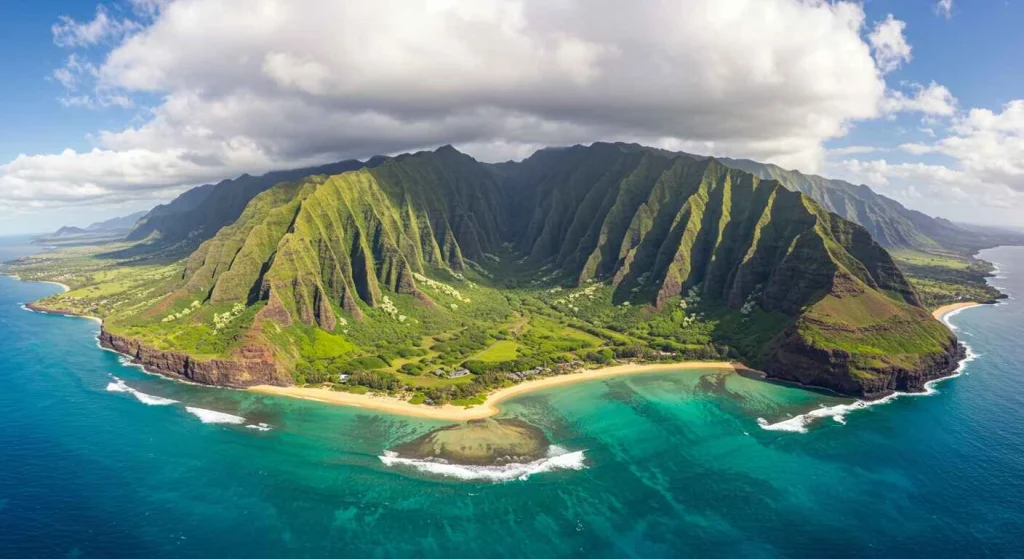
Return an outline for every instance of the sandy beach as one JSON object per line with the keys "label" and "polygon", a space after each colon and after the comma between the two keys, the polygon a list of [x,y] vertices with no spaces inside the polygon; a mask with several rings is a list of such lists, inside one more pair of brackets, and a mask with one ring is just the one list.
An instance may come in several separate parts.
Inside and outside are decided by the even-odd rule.
{"label": "sandy beach", "polygon": [[298,398],[332,404],[353,406],[410,416],[443,420],[462,421],[490,417],[499,413],[499,403],[510,398],[538,390],[590,380],[644,373],[689,370],[708,370],[717,369],[738,370],[747,369],[743,364],[726,362],[683,362],[685,363],[627,364],[532,380],[498,390],[490,394],[483,404],[469,407],[415,405],[393,397],[365,394],[355,394],[320,388],[286,387],[260,385],[248,389],[255,392]]}
{"label": "sandy beach", "polygon": [[29,280],[38,283],[42,283],[56,285],[62,288],[65,293],[71,291],[71,288],[65,284],[59,282],[46,280]]}
{"label": "sandy beach", "polygon": [[60,282],[48,280],[27,280],[23,278],[16,274],[8,273],[0,273],[0,274],[11,278],[20,281],[49,284],[56,285],[62,288],[65,293],[71,291],[71,288],[65,284]]}
{"label": "sandy beach", "polygon": [[942,306],[936,309],[932,313],[933,317],[942,322],[945,316],[953,312],[972,307],[981,306],[981,303],[971,302],[960,302]]}
{"label": "sandy beach", "polygon": [[98,324],[102,325],[104,321],[100,318],[95,316],[85,315],[66,315],[69,316],[73,316],[75,317],[87,319],[95,322]]}

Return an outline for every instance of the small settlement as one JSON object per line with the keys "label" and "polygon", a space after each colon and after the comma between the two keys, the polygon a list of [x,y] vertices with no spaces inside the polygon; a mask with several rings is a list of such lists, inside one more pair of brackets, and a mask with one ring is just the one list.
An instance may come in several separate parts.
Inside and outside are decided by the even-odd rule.
{"label": "small settlement", "polygon": [[518,371],[507,373],[507,377],[515,382],[521,382],[537,375],[553,373],[557,375],[572,373],[581,370],[584,363],[578,359],[570,362],[557,364],[554,370],[547,367],[538,366],[528,370]]}
{"label": "small settlement", "polygon": [[443,378],[454,379],[464,377],[470,375],[470,371],[464,368],[458,368],[451,372],[448,372],[441,368],[440,368],[432,372],[435,375]]}

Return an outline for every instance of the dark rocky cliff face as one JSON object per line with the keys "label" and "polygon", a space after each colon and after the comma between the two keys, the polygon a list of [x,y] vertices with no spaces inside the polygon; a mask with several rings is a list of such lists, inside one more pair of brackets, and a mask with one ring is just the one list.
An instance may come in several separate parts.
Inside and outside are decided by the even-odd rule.
{"label": "dark rocky cliff face", "polygon": [[861,368],[854,372],[850,354],[840,349],[824,349],[810,345],[801,336],[791,336],[780,347],[773,359],[764,366],[764,371],[770,378],[802,384],[806,386],[824,388],[843,394],[863,399],[874,400],[890,395],[894,392],[923,392],[927,382],[949,376],[955,373],[966,354],[964,346],[954,337],[943,353],[926,355],[916,367],[887,366],[868,370]]}
{"label": "dark rocky cliff face", "polygon": [[99,339],[101,346],[131,357],[134,363],[144,366],[149,371],[202,384],[240,388],[258,385],[275,385],[284,386],[295,384],[289,373],[283,370],[274,362],[273,357],[265,348],[244,348],[236,359],[217,359],[206,361],[201,361],[183,353],[159,350],[146,346],[135,340],[110,333],[105,329],[101,329]]}

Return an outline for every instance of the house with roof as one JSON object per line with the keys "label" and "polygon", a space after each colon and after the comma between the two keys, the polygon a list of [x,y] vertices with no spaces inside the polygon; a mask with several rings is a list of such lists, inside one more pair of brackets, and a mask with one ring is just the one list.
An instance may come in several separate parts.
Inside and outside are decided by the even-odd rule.
{"label": "house with roof", "polygon": [[447,375],[448,378],[451,379],[459,378],[467,376],[471,374],[470,371],[464,368],[460,368]]}

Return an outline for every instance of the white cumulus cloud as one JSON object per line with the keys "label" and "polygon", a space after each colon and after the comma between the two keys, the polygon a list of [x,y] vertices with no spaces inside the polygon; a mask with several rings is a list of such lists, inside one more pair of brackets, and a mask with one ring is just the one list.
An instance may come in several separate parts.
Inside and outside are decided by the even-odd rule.
{"label": "white cumulus cloud", "polygon": [[904,33],[906,23],[895,18],[892,14],[888,14],[886,19],[876,23],[874,28],[869,35],[868,39],[873,49],[875,58],[881,71],[885,73],[891,72],[899,68],[902,64],[911,60],[912,56],[912,48],[905,38]]}
{"label": "white cumulus cloud", "polygon": [[981,222],[993,222],[1019,225],[1024,214],[1024,100],[1016,100],[1006,104],[998,111],[977,108],[953,117],[949,131],[931,143],[905,143],[899,146],[902,152],[915,156],[927,156],[935,159],[936,163],[905,162],[894,163],[881,159],[867,161],[854,159],[830,161],[826,172],[846,179],[879,187],[881,191],[919,209],[925,209],[941,215],[966,218]]}
{"label": "white cumulus cloud", "polygon": [[[759,159],[814,173],[836,158],[884,151],[862,145],[826,151],[825,142],[844,136],[857,122],[914,111],[968,128],[968,119],[957,120],[957,100],[941,84],[911,85],[888,91],[884,76],[912,59],[904,23],[891,15],[869,27],[859,2],[816,0],[639,0],[628,3],[597,3],[587,0],[352,0],[132,0],[128,18],[101,7],[87,23],[63,18],[53,27],[55,43],[78,49],[52,77],[68,89],[62,104],[92,108],[142,106],[131,126],[94,133],[94,150],[21,156],[0,168],[0,205],[23,207],[156,200],[195,184],[232,176],[348,158],[429,148],[449,142],[488,162],[523,157],[539,147],[606,140],[638,141],[673,149]],[[857,172],[890,181],[894,164]]]}
{"label": "white cumulus cloud", "polygon": [[61,16],[58,21],[51,27],[54,43],[59,46],[72,48],[95,45],[106,41],[117,40],[132,32],[136,31],[141,27],[138,23],[129,19],[111,16],[107,9],[101,5],[97,8],[95,18],[89,21],[79,22],[67,16]]}
{"label": "white cumulus cloud", "polygon": [[760,159],[814,171],[825,158],[824,141],[845,135],[854,122],[879,116],[886,86],[867,40],[863,9],[858,3],[817,0],[643,0],[626,4],[568,0],[391,0],[339,2],[328,0],[136,0],[137,23],[118,19],[102,6],[93,21],[81,23],[64,18],[53,28],[56,42],[70,46],[116,42],[102,57],[72,59],[53,76],[70,88],[64,104],[96,107],[128,105],[136,96],[161,100],[127,128],[95,133],[95,151],[22,157],[0,169],[0,199],[34,200],[41,204],[140,196],[237,174],[453,143],[489,161],[521,156],[537,146],[624,139]]}
{"label": "white cumulus cloud", "polygon": [[909,94],[899,90],[891,90],[883,102],[883,108],[887,113],[908,112],[919,112],[929,116],[948,117],[953,116],[957,111],[958,101],[946,87],[933,81],[927,86],[915,83],[909,84]]}

